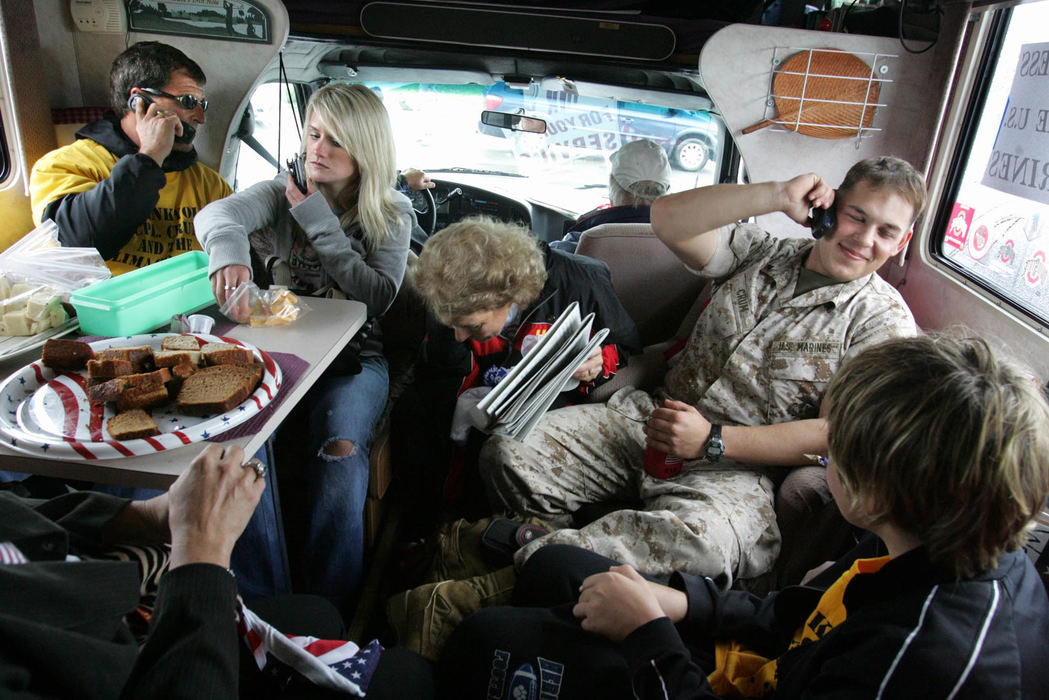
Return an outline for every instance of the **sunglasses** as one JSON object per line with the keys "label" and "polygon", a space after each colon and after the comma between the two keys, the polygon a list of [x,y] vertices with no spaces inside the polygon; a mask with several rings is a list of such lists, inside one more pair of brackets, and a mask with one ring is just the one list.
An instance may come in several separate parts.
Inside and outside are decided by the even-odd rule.
{"label": "sunglasses", "polygon": [[209,104],[207,99],[200,99],[193,95],[188,94],[178,95],[174,95],[157,89],[149,88],[141,88],[142,91],[152,95],[170,98],[175,100],[179,103],[181,107],[187,110],[194,110],[199,104],[205,112]]}

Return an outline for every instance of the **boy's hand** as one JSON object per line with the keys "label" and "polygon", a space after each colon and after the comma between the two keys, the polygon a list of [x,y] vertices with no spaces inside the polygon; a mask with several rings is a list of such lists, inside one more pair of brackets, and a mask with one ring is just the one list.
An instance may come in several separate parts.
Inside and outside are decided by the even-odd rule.
{"label": "boy's hand", "polygon": [[667,398],[661,407],[655,410],[644,428],[648,445],[686,460],[697,459],[703,456],[712,425],[693,405]]}
{"label": "boy's hand", "polygon": [[630,565],[612,566],[608,572],[588,576],[581,585],[579,601],[573,608],[573,614],[581,620],[581,627],[585,630],[599,634],[615,641],[621,641],[637,628],[652,620],[667,616],[649,582],[640,576]]}

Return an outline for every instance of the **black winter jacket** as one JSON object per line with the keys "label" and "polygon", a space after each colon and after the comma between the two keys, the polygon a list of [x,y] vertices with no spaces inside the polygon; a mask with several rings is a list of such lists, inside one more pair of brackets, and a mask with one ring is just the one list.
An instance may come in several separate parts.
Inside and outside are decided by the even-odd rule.
{"label": "black winter jacket", "polygon": [[688,592],[689,617],[675,628],[666,617],[651,622],[629,634],[622,646],[637,698],[717,698],[682,639],[736,639],[778,662],[777,698],[1025,698],[1044,698],[1049,688],[1049,598],[1029,558],[1021,551],[1002,555],[997,568],[961,582],[930,564],[922,548],[895,558],[873,574],[859,574],[849,583],[844,599],[849,617],[816,641],[787,650],[792,635],[814,610],[823,590],[795,586],[761,599],[740,591],[720,592],[710,579],[676,574],[670,584]]}
{"label": "black winter jacket", "polygon": [[188,564],[168,571],[161,579],[148,640],[141,652],[121,618],[138,606],[141,575],[134,561],[97,560],[74,562],[64,560],[70,550],[84,551],[97,548],[103,526],[127,504],[127,500],[97,493],[83,492],[64,495],[47,501],[26,500],[0,490],[0,542],[12,542],[30,562],[0,566],[0,697],[37,698],[104,698],[237,697],[240,645],[234,621],[237,584],[225,568],[209,564]]}
{"label": "black winter jacket", "polygon": [[[115,113],[107,112],[103,119],[87,124],[76,133],[77,139],[88,139],[101,145],[119,159],[110,172],[102,174],[97,186],[85,191],[60,197],[46,203],[41,219],[52,219],[58,226],[62,246],[96,247],[104,259],[112,259],[130,239],[140,225],[149,218],[158,202],[160,192],[167,184],[165,173],[183,171],[197,163],[197,151],[172,151],[160,167],[149,156],[138,153],[138,146],[125,134]],[[195,206],[202,206],[208,202],[198,202]]]}

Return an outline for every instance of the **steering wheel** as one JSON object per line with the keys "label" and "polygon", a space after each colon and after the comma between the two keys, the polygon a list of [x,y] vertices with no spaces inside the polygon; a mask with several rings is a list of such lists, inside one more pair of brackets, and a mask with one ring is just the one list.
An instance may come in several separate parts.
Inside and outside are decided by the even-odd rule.
{"label": "steering wheel", "polygon": [[406,193],[410,200],[417,217],[419,225],[425,232],[427,237],[433,234],[435,229],[436,223],[437,211],[434,197],[431,189],[418,190],[410,189]]}

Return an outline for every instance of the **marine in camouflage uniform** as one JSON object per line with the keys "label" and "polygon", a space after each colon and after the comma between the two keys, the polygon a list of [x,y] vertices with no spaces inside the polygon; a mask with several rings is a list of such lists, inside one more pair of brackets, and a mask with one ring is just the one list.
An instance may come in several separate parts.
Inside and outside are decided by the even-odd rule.
{"label": "marine in camouflage uniform", "polygon": [[[713,424],[753,426],[816,418],[824,390],[844,358],[861,347],[917,332],[913,318],[899,293],[874,272],[848,282],[838,282],[803,269],[815,243],[810,239],[777,239],[752,223],[721,227],[716,254],[699,273],[719,283],[683,351],[674,359],[662,387],[652,394],[628,387],[619,391],[604,405],[575,406],[548,413],[523,443],[497,436],[488,440],[481,453],[481,467],[493,506],[540,517],[561,529],[520,549],[514,558],[518,568],[538,547],[555,542],[577,545],[655,575],[679,570],[712,577],[725,588],[736,578],[758,576],[773,567],[781,544],[774,505],[774,486],[768,470],[723,459],[713,465],[701,459],[687,462],[680,475],[667,480],[650,477],[642,467],[646,442],[643,426],[666,396],[691,404]],[[585,504],[624,500],[642,503],[642,508],[615,511],[579,529],[572,529],[572,513]]]}

